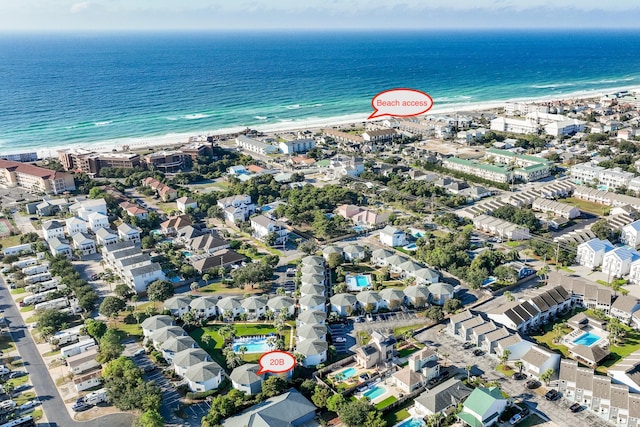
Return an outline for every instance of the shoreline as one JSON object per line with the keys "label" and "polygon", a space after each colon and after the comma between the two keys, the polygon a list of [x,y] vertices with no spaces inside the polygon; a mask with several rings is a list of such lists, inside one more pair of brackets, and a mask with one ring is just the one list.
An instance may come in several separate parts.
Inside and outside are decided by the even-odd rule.
{"label": "shoreline", "polygon": [[[187,132],[172,133],[156,136],[149,136],[131,137],[84,143],[62,144],[44,148],[7,150],[5,154],[23,153],[35,151],[40,159],[57,158],[57,150],[75,147],[103,153],[115,150],[121,151],[123,146],[128,145],[131,151],[147,148],[188,144],[190,138],[205,138],[209,136],[223,135],[237,133],[249,128],[268,134],[291,132],[302,130],[317,130],[325,127],[346,125],[366,122],[371,111],[346,115],[320,118],[310,118],[298,120],[284,120],[279,123],[244,125],[208,130],[195,130]],[[605,89],[583,90],[565,94],[547,95],[540,97],[527,97],[466,103],[455,103],[439,107],[435,106],[428,113],[424,114],[425,117],[441,114],[464,113],[477,113],[502,108],[506,102],[541,102],[589,100],[622,91],[640,91],[640,86],[632,85]]]}

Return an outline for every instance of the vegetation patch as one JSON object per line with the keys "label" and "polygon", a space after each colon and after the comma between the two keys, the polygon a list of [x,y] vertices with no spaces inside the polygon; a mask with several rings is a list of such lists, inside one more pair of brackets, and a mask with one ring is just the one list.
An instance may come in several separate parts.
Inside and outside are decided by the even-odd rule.
{"label": "vegetation patch", "polygon": [[376,408],[381,410],[389,406],[398,400],[395,396],[390,396],[385,399],[380,402],[379,402],[374,405]]}

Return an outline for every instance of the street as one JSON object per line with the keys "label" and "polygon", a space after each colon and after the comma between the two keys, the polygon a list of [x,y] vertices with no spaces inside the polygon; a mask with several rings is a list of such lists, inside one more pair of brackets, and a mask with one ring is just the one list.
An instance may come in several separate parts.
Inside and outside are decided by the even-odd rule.
{"label": "street", "polygon": [[[31,381],[38,398],[42,403],[49,426],[72,427],[81,427],[87,423],[77,422],[72,419],[50,375],[47,367],[44,363],[29,332],[20,315],[2,278],[0,278],[0,299],[2,303],[0,307],[4,312],[12,337],[23,360],[25,369],[29,372]],[[133,419],[132,414],[120,413],[101,417],[90,422],[91,427],[130,427]]]}

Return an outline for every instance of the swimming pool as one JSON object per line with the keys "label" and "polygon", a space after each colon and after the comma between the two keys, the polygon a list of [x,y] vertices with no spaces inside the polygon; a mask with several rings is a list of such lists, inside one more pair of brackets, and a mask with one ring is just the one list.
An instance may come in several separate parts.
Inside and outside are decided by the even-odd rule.
{"label": "swimming pool", "polygon": [[417,245],[414,243],[410,243],[410,244],[403,247],[405,250],[414,251],[417,249]]}
{"label": "swimming pool", "polygon": [[396,427],[421,427],[425,426],[425,424],[422,420],[413,418],[409,418],[409,419],[403,421],[395,426]]}
{"label": "swimming pool", "polygon": [[244,346],[246,349],[245,354],[258,353],[263,353],[267,352],[271,350],[267,342],[267,337],[241,337],[234,340],[232,344],[232,348],[234,352],[238,353],[240,348]]}
{"label": "swimming pool", "polygon": [[379,397],[386,392],[386,388],[379,386],[377,386],[363,393],[363,395],[371,400],[373,400],[378,397]]}
{"label": "swimming pool", "polygon": [[482,281],[482,287],[485,287],[490,285],[497,281],[497,278],[490,276]]}
{"label": "swimming pool", "polygon": [[357,375],[357,371],[354,367],[350,367],[336,374],[335,378],[341,381],[343,381],[356,375]]}
{"label": "swimming pool", "polygon": [[177,283],[183,280],[182,279],[182,278],[178,276],[174,276],[166,279],[172,283]]}
{"label": "swimming pool", "polygon": [[370,276],[366,275],[356,275],[352,276],[347,276],[345,280],[347,285],[348,290],[353,291],[357,291],[369,288],[371,285],[371,280]]}
{"label": "swimming pool", "polygon": [[587,332],[574,340],[572,344],[580,345],[584,345],[588,347],[592,346],[592,345],[601,340],[601,337],[590,332]]}
{"label": "swimming pool", "polygon": [[188,258],[192,256],[192,253],[188,251],[184,251],[182,252],[186,259],[187,258]]}
{"label": "swimming pool", "polygon": [[357,225],[352,228],[354,232],[358,233],[362,233],[368,231],[368,227],[367,227],[363,225]]}

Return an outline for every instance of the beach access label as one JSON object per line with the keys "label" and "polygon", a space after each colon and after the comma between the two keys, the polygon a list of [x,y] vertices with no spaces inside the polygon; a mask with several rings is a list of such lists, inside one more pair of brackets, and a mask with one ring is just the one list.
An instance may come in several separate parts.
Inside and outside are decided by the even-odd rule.
{"label": "beach access label", "polygon": [[419,115],[425,113],[433,107],[433,100],[429,95],[419,90],[404,88],[396,88],[381,92],[372,99],[372,105],[375,111],[367,118],[370,119],[387,116],[404,117],[409,117]]}
{"label": "beach access label", "polygon": [[296,361],[294,357],[289,353],[282,351],[272,351],[262,355],[259,360],[259,364],[260,368],[257,374],[260,375],[266,372],[277,373],[282,373],[290,371],[295,367]]}

